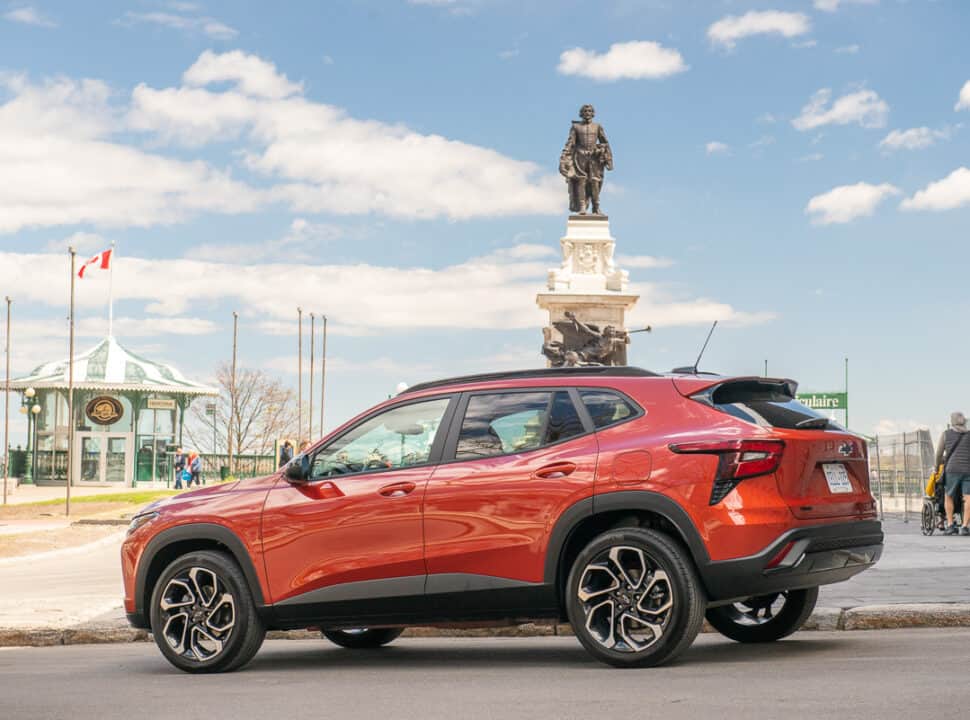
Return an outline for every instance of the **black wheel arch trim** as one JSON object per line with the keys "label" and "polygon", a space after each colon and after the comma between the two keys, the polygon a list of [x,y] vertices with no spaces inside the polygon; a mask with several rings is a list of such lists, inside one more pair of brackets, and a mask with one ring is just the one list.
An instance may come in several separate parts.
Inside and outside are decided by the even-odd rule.
{"label": "black wheel arch trim", "polygon": [[554,526],[550,536],[544,569],[544,582],[558,586],[568,569],[562,567],[564,551],[573,533],[583,520],[608,512],[638,510],[653,513],[665,519],[676,529],[691,555],[696,567],[701,570],[710,563],[709,556],[697,530],[686,511],[670,498],[656,492],[644,490],[631,490],[602,493],[576,502],[562,513]]}
{"label": "black wheel arch trim", "polygon": [[227,548],[243,572],[257,608],[261,610],[265,607],[261,586],[250,554],[244,542],[231,530],[225,526],[214,523],[188,523],[169,528],[159,533],[149,541],[140,557],[136,573],[135,590],[135,612],[128,614],[129,621],[137,627],[139,619],[148,628],[149,611],[144,602],[148,572],[157,554],[175,543],[195,540],[214,541]]}

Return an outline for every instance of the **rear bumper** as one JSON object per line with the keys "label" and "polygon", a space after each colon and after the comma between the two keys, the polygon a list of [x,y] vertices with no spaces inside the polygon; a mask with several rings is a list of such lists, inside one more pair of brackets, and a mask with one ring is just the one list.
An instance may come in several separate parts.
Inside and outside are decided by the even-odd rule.
{"label": "rear bumper", "polygon": [[[871,520],[797,528],[785,533],[758,554],[743,558],[708,563],[699,569],[711,604],[722,604],[749,597],[788,590],[812,587],[844,581],[874,565],[882,555],[883,535],[880,521]],[[766,567],[774,560],[776,565],[771,568]],[[784,553],[779,561],[779,553]]]}

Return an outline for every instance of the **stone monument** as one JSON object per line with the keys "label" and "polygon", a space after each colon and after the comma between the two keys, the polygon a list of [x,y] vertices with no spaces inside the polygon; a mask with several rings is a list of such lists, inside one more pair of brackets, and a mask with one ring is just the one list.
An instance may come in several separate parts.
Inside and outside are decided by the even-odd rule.
{"label": "stone monument", "polygon": [[[560,158],[560,171],[566,180],[569,191],[570,209],[575,213],[568,217],[565,236],[560,239],[562,258],[560,267],[549,270],[546,290],[537,294],[537,305],[549,312],[549,325],[543,329],[543,352],[550,366],[595,365],[625,365],[629,335],[625,325],[625,314],[634,307],[640,296],[627,291],[628,273],[618,268],[614,262],[615,239],[611,236],[608,217],[600,213],[600,193],[604,169],[613,169],[613,156],[602,127],[592,121],[593,107],[585,104],[580,111],[582,120],[573,122],[566,145]],[[587,214],[588,205],[592,206],[592,214]]]}

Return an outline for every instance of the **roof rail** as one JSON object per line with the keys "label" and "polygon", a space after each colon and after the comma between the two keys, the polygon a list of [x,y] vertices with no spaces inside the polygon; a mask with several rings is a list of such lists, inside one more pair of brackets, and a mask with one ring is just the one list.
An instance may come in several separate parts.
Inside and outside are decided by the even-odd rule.
{"label": "roof rail", "polygon": [[516,379],[589,376],[624,377],[659,377],[658,373],[632,366],[575,366],[573,367],[542,368],[468,375],[420,383],[410,387],[399,394],[405,394],[444,386],[470,383]]}

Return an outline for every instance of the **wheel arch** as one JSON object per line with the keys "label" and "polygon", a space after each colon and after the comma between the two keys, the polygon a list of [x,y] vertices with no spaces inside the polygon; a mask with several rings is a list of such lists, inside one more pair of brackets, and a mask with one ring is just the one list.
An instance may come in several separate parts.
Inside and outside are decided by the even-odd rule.
{"label": "wheel arch", "polygon": [[544,570],[544,582],[555,588],[560,608],[563,608],[564,587],[573,560],[592,538],[608,530],[621,527],[645,527],[663,531],[686,549],[703,581],[703,570],[710,561],[705,545],[689,515],[676,502],[656,492],[637,490],[605,493],[579,501],[562,513],[551,533]]}
{"label": "wheel arch", "polygon": [[136,608],[134,615],[148,623],[150,598],[155,585],[165,568],[177,558],[187,553],[200,550],[217,550],[228,553],[242,570],[257,608],[265,606],[262,590],[251,556],[243,541],[229,528],[213,523],[192,523],[176,526],[162,531],[149,542],[141,556],[136,574],[135,597]]}

